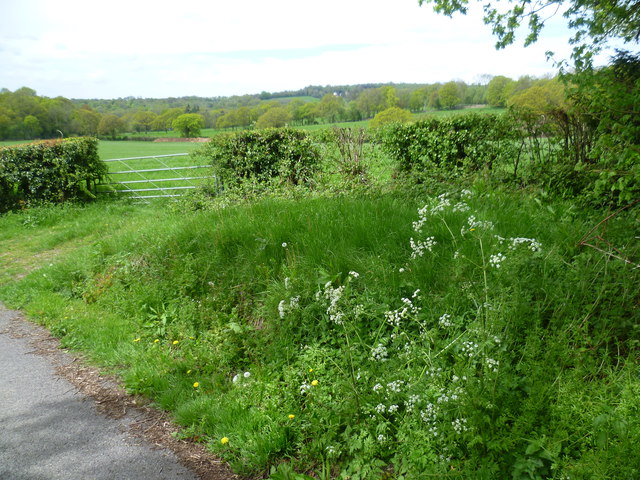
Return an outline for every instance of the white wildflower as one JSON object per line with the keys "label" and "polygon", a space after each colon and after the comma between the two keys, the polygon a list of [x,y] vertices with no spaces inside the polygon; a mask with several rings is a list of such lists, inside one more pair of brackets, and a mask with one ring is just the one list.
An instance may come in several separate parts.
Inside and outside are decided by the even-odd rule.
{"label": "white wildflower", "polygon": [[453,322],[451,320],[451,315],[445,313],[440,317],[438,321],[441,327],[446,328],[453,326]]}
{"label": "white wildflower", "polygon": [[462,344],[461,348],[462,352],[470,358],[473,357],[479,347],[480,346],[476,343],[471,341],[464,341]]}
{"label": "white wildflower", "polygon": [[494,268],[498,269],[501,267],[501,263],[507,258],[501,253],[497,253],[490,256],[489,261],[490,266]]}
{"label": "white wildflower", "polygon": [[486,363],[488,368],[494,372],[498,372],[499,362],[500,361],[490,358],[486,358]]}
{"label": "white wildflower", "polygon": [[451,422],[454,429],[456,433],[460,434],[463,432],[468,430],[468,427],[466,426],[467,420],[466,418],[459,418]]}
{"label": "white wildflower", "polygon": [[390,382],[387,384],[387,388],[391,391],[396,393],[400,393],[405,383],[403,380],[397,380]]}
{"label": "white wildflower", "polygon": [[510,244],[508,248],[511,250],[515,250],[518,246],[522,245],[526,245],[526,247],[533,252],[541,251],[542,247],[541,243],[535,239],[529,238],[518,237],[514,238],[509,238]]}
{"label": "white wildflower", "polygon": [[434,246],[438,243],[435,241],[435,237],[431,236],[424,239],[424,241],[418,240],[417,241],[410,237],[410,244],[412,251],[411,258],[415,259],[418,257],[422,257],[426,251],[432,252]]}
{"label": "white wildflower", "polygon": [[388,352],[386,347],[382,344],[378,344],[375,348],[372,349],[371,354],[371,359],[375,361],[385,361],[387,360]]}

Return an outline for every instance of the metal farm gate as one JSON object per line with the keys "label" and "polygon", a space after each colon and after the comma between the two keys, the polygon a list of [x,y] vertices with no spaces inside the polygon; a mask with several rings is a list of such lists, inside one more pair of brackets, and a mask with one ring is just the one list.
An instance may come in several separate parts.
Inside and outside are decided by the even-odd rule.
{"label": "metal farm gate", "polygon": [[188,161],[189,153],[172,154],[123,158],[102,160],[109,165],[108,181],[98,184],[97,193],[102,194],[116,194],[135,199],[168,198],[181,196],[185,191],[194,189],[215,178],[210,172],[203,169],[210,169],[211,165],[194,165]]}

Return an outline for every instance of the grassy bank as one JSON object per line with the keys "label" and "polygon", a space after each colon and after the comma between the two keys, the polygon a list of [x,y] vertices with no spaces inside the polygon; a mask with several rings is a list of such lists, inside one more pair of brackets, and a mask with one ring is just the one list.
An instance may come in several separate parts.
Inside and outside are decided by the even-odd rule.
{"label": "grassy bank", "polygon": [[[273,478],[296,478],[291,469],[321,478],[585,478],[634,478],[640,474],[640,406],[638,289],[640,269],[576,243],[601,218],[600,213],[581,211],[570,203],[488,190],[479,184],[470,191],[371,194],[332,197],[268,198],[234,205],[221,200],[195,211],[193,202],[136,206],[105,202],[83,207],[50,207],[0,217],[0,297],[50,328],[66,346],[82,350],[105,369],[120,374],[131,392],[142,394],[173,413],[184,429],[181,435],[201,440],[244,475],[265,476],[273,466]],[[605,237],[630,258],[637,258],[638,221],[634,215],[622,215],[609,224]]]}

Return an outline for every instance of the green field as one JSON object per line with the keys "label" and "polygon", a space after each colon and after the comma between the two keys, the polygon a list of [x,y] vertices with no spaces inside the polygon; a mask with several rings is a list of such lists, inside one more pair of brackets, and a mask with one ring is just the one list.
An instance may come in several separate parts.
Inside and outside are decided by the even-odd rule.
{"label": "green field", "polygon": [[105,160],[119,158],[127,158],[140,156],[163,155],[178,153],[189,153],[198,148],[201,144],[189,142],[158,142],[136,141],[111,141],[101,140],[99,143],[99,154],[101,159]]}

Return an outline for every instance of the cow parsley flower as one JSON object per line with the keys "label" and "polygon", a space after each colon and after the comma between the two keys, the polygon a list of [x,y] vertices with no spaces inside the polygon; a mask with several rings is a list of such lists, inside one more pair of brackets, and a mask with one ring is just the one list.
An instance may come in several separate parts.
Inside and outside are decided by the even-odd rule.
{"label": "cow parsley flower", "polygon": [[387,360],[388,354],[387,348],[382,344],[378,344],[375,348],[372,349],[371,354],[371,359],[375,361],[379,361],[383,362]]}
{"label": "cow parsley flower", "polygon": [[435,237],[431,236],[424,239],[424,241],[419,240],[415,240],[412,238],[410,238],[410,245],[412,250],[411,257],[413,259],[424,256],[425,251],[433,252],[433,248],[437,243]]}
{"label": "cow parsley flower", "polygon": [[500,268],[502,263],[506,258],[502,253],[498,253],[496,254],[492,254],[489,259],[489,263],[491,267],[498,269]]}
{"label": "cow parsley flower", "polygon": [[446,313],[439,318],[438,322],[441,327],[446,328],[453,326],[453,322],[451,320],[451,315]]}

